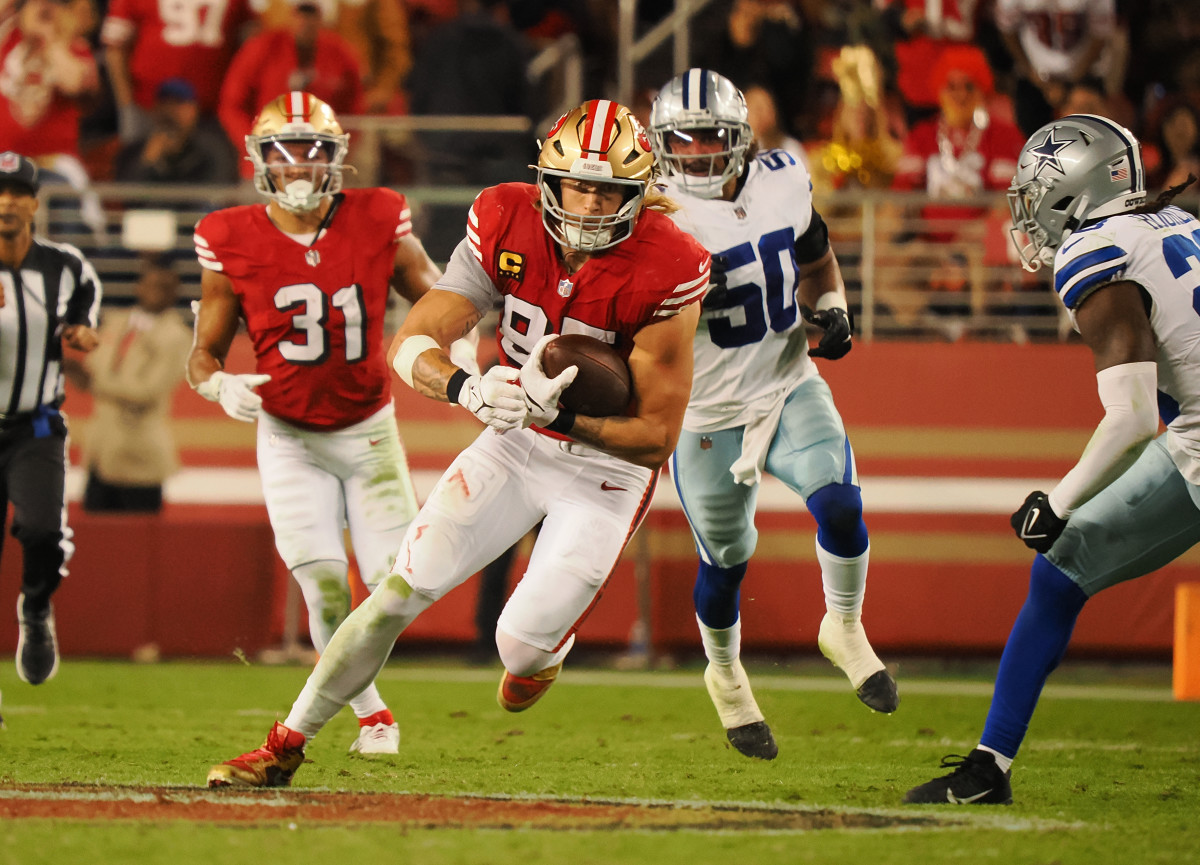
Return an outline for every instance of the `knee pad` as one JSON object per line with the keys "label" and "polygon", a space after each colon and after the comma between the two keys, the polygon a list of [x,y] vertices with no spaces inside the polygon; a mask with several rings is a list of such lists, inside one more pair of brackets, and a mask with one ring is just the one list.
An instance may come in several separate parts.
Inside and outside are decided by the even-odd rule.
{"label": "knee pad", "polygon": [[720,629],[731,627],[738,620],[739,610],[740,584],[746,574],[748,566],[746,562],[727,568],[707,564],[701,560],[694,587],[693,598],[696,612],[702,623],[711,628]]}
{"label": "knee pad", "polygon": [[830,484],[814,492],[806,501],[806,506],[818,524],[817,539],[822,548],[834,555],[844,558],[853,558],[862,554],[868,547],[868,534],[862,514],[861,492],[858,487],[848,484]]}

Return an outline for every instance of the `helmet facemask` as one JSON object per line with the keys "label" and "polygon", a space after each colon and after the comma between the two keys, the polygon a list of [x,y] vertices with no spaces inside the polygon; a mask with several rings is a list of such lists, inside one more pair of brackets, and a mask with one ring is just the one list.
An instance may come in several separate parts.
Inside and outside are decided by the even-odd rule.
{"label": "helmet facemask", "polygon": [[[671,80],[660,92],[651,109],[650,122],[651,143],[666,177],[679,184],[689,195],[708,199],[720,197],[727,183],[741,174],[753,136],[748,121],[748,109],[743,95],[729,80],[710,70],[692,69]],[[705,153],[690,152],[698,141],[714,149]]]}
{"label": "helmet facemask", "polygon": [[[645,184],[624,180],[584,180],[580,175],[547,169],[538,169],[538,183],[542,196],[543,225],[560,244],[578,251],[593,252],[614,246],[629,235],[645,195]],[[609,215],[583,215],[566,210],[562,205],[562,184],[565,179],[614,188],[622,195],[622,203],[616,213]]]}

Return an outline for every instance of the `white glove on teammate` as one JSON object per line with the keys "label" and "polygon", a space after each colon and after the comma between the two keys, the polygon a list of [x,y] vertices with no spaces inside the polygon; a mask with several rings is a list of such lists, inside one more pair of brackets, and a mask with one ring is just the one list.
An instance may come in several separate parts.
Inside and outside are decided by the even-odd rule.
{"label": "white glove on teammate", "polygon": [[458,404],[470,411],[487,425],[499,431],[505,431],[526,426],[527,409],[522,388],[516,381],[521,371],[510,367],[494,366],[482,375],[472,375],[463,384],[458,395]]}
{"label": "white glove on teammate", "polygon": [[269,381],[272,376],[263,374],[244,374],[232,375],[218,370],[208,380],[196,386],[196,392],[206,399],[219,403],[229,416],[239,421],[254,422],[259,415],[263,399],[253,389]]}
{"label": "white glove on teammate", "polygon": [[561,395],[574,380],[578,372],[578,367],[574,365],[566,368],[556,378],[548,378],[542,368],[542,356],[546,346],[558,335],[549,333],[536,344],[529,358],[520,370],[520,379],[525,401],[528,407],[528,422],[545,428],[556,419],[560,412],[558,405]]}

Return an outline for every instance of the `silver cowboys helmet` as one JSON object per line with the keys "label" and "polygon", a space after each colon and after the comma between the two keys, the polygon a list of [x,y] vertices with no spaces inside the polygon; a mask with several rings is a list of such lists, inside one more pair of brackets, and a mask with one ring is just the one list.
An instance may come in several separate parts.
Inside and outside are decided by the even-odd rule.
{"label": "silver cowboys helmet", "polygon": [[[649,129],[652,146],[665,176],[681,185],[687,193],[700,198],[718,198],[727,181],[740,175],[753,136],[748,120],[748,109],[742,92],[728,79],[711,70],[692,68],[674,78],[661,89],[651,108]],[[696,133],[704,133],[721,141],[721,150],[696,156],[674,152],[675,144],[691,143]]]}
{"label": "silver cowboys helmet", "polygon": [[[254,184],[259,192],[273,199],[289,212],[302,213],[315,209],[323,199],[340,191],[349,137],[343,130],[332,108],[319,98],[303,91],[291,91],[272,100],[261,110],[245,140],[246,150],[254,168]],[[304,155],[297,157],[284,147],[284,143],[301,143],[305,149]],[[307,176],[280,176],[283,165],[292,167],[292,174],[307,167]],[[268,157],[273,151],[283,156],[283,161],[268,166]]]}
{"label": "silver cowboys helmet", "polygon": [[1044,125],[1031,136],[1020,152],[1017,173],[1007,193],[1013,224],[1012,235],[1024,268],[1032,272],[1053,262],[1054,252],[1083,221],[1128,212],[1146,201],[1146,182],[1139,141],[1127,129],[1103,117],[1076,113]]}

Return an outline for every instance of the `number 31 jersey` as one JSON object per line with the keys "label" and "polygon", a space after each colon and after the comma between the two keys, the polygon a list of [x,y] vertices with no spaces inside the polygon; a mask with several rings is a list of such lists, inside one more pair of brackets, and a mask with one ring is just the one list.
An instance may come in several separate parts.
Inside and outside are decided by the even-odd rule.
{"label": "number 31 jersey", "polygon": [[702,199],[689,195],[669,180],[664,184],[668,195],[681,207],[672,217],[678,226],[696,238],[714,256],[725,257],[727,293],[723,301],[706,300],[694,342],[695,365],[692,392],[683,426],[690,432],[705,432],[743,425],[776,401],[782,389],[789,391],[818,372],[808,356],[803,323],[796,300],[799,271],[794,252],[796,240],[808,230],[812,217],[811,183],[806,168],[785,151],[773,150],[761,154],[748,165],[745,182],[734,200]]}
{"label": "number 31 jersey", "polygon": [[304,429],[339,430],[370,417],[390,400],[390,374],[381,350],[383,323],[398,240],[411,232],[410,210],[403,196],[386,188],[347,190],[337,196],[336,209],[326,228],[311,246],[300,243],[280,231],[268,218],[266,205],[240,206],[217,211],[199,221],[194,235],[200,265],[228,276],[239,300],[257,358],[256,371],[273,377],[259,389],[265,412]]}
{"label": "number 31 jersey", "polygon": [[1160,417],[1168,427],[1167,448],[1181,474],[1193,484],[1200,484],[1200,287],[1200,222],[1179,207],[1167,207],[1157,213],[1113,215],[1072,233],[1055,255],[1054,289],[1072,317],[1089,294],[1111,282],[1128,281],[1140,285],[1151,298],[1150,321],[1157,348],[1157,385]]}

